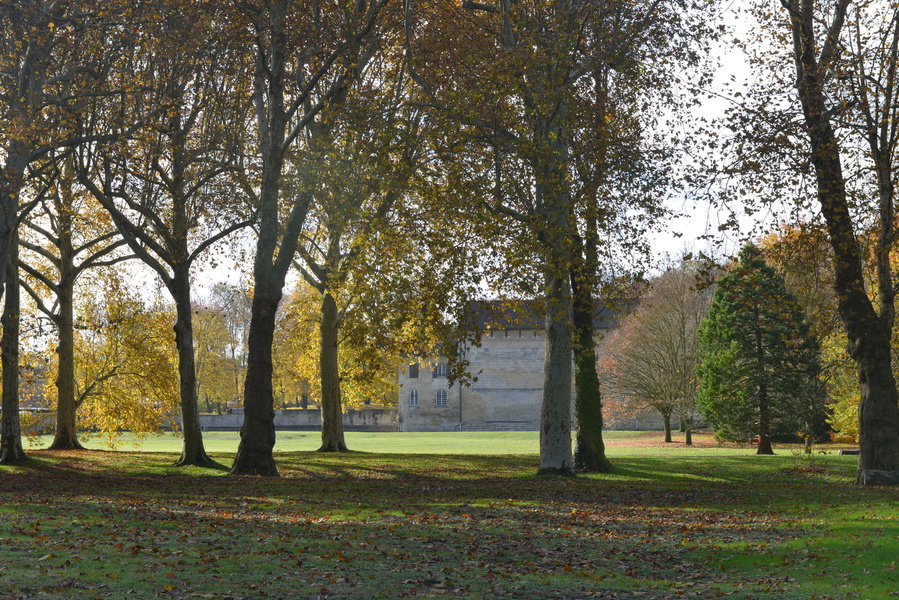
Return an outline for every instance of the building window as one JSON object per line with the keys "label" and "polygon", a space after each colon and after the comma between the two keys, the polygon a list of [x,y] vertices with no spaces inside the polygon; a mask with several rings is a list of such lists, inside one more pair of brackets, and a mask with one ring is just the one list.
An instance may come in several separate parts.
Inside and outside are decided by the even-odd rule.
{"label": "building window", "polygon": [[419,367],[418,363],[414,363],[416,364],[410,364],[409,367],[409,377],[410,379],[415,378],[419,378]]}
{"label": "building window", "polygon": [[439,363],[435,366],[434,373],[434,378],[446,378],[448,373],[448,365],[445,363]]}
{"label": "building window", "polygon": [[415,390],[411,390],[409,398],[409,405],[414,407],[419,405],[419,392]]}
{"label": "building window", "polygon": [[447,390],[437,390],[436,395],[435,402],[436,406],[448,406],[448,394]]}

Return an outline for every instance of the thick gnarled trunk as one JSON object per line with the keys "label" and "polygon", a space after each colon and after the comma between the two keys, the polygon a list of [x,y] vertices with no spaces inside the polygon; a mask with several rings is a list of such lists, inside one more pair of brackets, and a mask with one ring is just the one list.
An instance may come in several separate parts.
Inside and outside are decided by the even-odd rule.
{"label": "thick gnarled trunk", "polygon": [[344,436],[338,360],[338,343],[339,319],[337,306],[333,297],[328,291],[322,295],[320,330],[320,362],[322,442],[318,452],[348,452]]}
{"label": "thick gnarled trunk", "polygon": [[891,366],[891,360],[888,350],[872,347],[865,355],[858,360],[858,369],[861,397],[859,405],[859,442],[860,450],[858,468],[858,482],[861,483],[863,472],[871,470],[899,470],[899,425],[899,406],[896,385]]}

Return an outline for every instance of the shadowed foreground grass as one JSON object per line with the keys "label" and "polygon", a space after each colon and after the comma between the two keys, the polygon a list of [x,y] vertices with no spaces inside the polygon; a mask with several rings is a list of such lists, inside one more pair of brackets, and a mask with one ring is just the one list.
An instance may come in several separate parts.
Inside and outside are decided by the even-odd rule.
{"label": "shadowed foreground grass", "polygon": [[[687,454],[628,447],[614,451],[615,474],[564,479],[536,478],[536,456],[417,455],[356,452],[345,456],[301,452],[279,453],[280,480],[225,477],[223,469],[173,468],[174,453],[31,451],[28,465],[0,469],[0,598],[347,598],[587,598],[885,599],[899,594],[898,489],[854,487],[854,458],[817,455],[814,465],[799,465],[787,451],[776,457],[694,452]],[[230,465],[231,454],[218,454],[215,459]]]}

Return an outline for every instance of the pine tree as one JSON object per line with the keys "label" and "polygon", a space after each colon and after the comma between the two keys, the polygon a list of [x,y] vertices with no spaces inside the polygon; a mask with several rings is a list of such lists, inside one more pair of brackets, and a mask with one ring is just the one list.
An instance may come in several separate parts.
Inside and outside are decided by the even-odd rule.
{"label": "pine tree", "polygon": [[741,251],[738,264],[720,280],[707,317],[700,329],[701,361],[697,371],[700,382],[697,404],[705,419],[719,438],[732,439],[759,436],[758,454],[773,454],[769,437],[778,433],[795,433],[804,427],[820,394],[816,378],[819,371],[819,343],[809,332],[809,323],[794,297],[786,289],[783,279],[764,260],[759,249],[750,244]]}

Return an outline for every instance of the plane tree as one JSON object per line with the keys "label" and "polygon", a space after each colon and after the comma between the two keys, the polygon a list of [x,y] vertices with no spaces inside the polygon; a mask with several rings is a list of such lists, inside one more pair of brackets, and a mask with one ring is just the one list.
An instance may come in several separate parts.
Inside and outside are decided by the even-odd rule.
{"label": "plane tree", "polygon": [[57,332],[56,356],[56,427],[51,449],[80,449],[76,412],[84,397],[76,394],[75,336],[76,318],[75,312],[76,285],[87,269],[110,266],[131,257],[117,250],[126,243],[118,234],[109,217],[75,181],[71,154],[60,160],[60,168],[52,170],[47,192],[40,195],[36,208],[23,222],[19,267],[22,272],[22,287],[34,301],[38,310],[51,321]]}
{"label": "plane tree", "polygon": [[343,340],[342,326],[347,320],[347,313],[378,301],[376,286],[358,286],[384,254],[407,248],[407,244],[390,245],[397,236],[387,230],[395,225],[392,215],[411,193],[410,181],[415,175],[423,156],[423,110],[409,102],[408,78],[403,68],[399,30],[393,29],[382,43],[382,51],[373,59],[363,78],[343,97],[333,101],[319,113],[308,132],[310,153],[304,157],[317,165],[318,183],[298,247],[298,257],[294,264],[306,283],[320,295],[318,363],[322,420],[322,443],[318,451],[347,451],[343,430],[339,346],[343,343],[359,344],[361,340]]}
{"label": "plane tree", "polygon": [[275,440],[272,380],[272,345],[278,306],[282,298],[285,279],[295,257],[299,237],[316,189],[316,172],[292,173],[292,186],[283,185],[291,166],[288,157],[308,151],[301,138],[322,108],[343,96],[361,77],[378,48],[383,9],[388,0],[362,0],[347,7],[313,0],[236,1],[239,25],[235,28],[246,35],[245,43],[252,51],[253,68],[246,73],[252,96],[258,174],[255,186],[246,189],[258,211],[253,269],[253,299],[248,339],[248,359],[244,390],[244,423],[241,429],[241,441],[231,470],[231,474],[278,476],[272,452]]}
{"label": "plane tree", "polygon": [[[99,2],[26,0],[21,2],[6,2],[0,5],[0,264],[7,265],[16,252],[17,229],[21,220],[35,205],[35,196],[23,195],[34,163],[56,149],[71,145],[79,116],[90,105],[109,91],[105,84],[109,64],[119,48],[126,44],[128,37],[121,35],[123,20],[134,19],[140,8],[111,0]],[[0,435],[0,460],[15,461],[22,459],[20,432],[16,424],[18,410],[13,378],[5,377],[4,415]],[[12,360],[12,341],[17,338],[11,320],[17,319],[16,299],[8,306],[7,321],[8,360]],[[13,272],[5,267],[0,270],[0,294],[18,290],[18,282],[5,282]]]}
{"label": "plane tree", "polygon": [[[587,137],[577,139],[578,126],[587,120],[584,115],[609,96],[597,92],[591,77],[604,63],[617,70],[651,70],[665,63],[663,56],[681,56],[681,65],[696,62],[700,56],[690,45],[708,32],[701,20],[703,3],[673,1],[588,3],[565,0],[538,3],[478,2],[453,3],[437,1],[407,10],[407,60],[412,75],[429,97],[429,105],[443,112],[457,141],[445,143],[452,160],[467,160],[466,169],[457,171],[478,194],[465,198],[463,212],[485,236],[494,236],[494,255],[504,257],[503,274],[518,273],[524,276],[513,285],[519,295],[537,289],[544,302],[546,350],[541,428],[541,473],[573,473],[573,458],[570,433],[572,385],[572,310],[571,269],[579,249],[576,231],[578,211],[573,160],[579,152],[588,152]],[[619,208],[601,198],[597,215],[615,215]],[[594,456],[599,469],[607,468],[602,457]],[[667,45],[669,50],[657,53],[650,49]],[[583,344],[590,370],[589,344]],[[594,444],[594,452],[601,452],[601,445]],[[590,275],[575,278],[585,282]]]}
{"label": "plane tree", "polygon": [[[697,102],[696,97],[684,100],[676,79],[687,76],[682,55],[687,49],[674,42],[654,43],[640,40],[640,35],[661,25],[651,19],[635,19],[630,6],[621,4],[609,15],[612,20],[628,22],[627,29],[639,35],[631,39],[610,35],[600,44],[608,59],[597,64],[586,79],[572,135],[572,183],[574,212],[571,226],[574,248],[570,270],[573,301],[572,321],[575,338],[575,467],[584,471],[607,471],[611,466],[605,458],[602,437],[602,401],[597,370],[595,321],[625,308],[635,295],[624,274],[642,272],[649,258],[648,235],[670,213],[663,200],[683,189],[683,173],[677,173],[680,154],[689,143],[677,130],[662,123],[666,119],[686,118],[690,107]],[[653,54],[653,69],[638,68],[634,62],[638,49],[644,57]],[[699,86],[707,75],[699,69],[692,84]]]}
{"label": "plane tree", "polygon": [[[241,188],[248,90],[240,88],[240,79],[233,76],[243,65],[230,37],[220,32],[229,15],[217,2],[183,4],[175,1],[156,5],[160,18],[155,26],[147,24],[131,58],[123,63],[121,76],[133,77],[143,85],[99,108],[85,127],[88,134],[108,134],[115,142],[83,144],[78,148],[79,181],[108,212],[133,254],[157,274],[173,299],[176,308],[175,343],[178,351],[183,445],[179,466],[211,463],[203,445],[198,411],[190,273],[207,248],[251,223],[252,211],[233,190]],[[125,136],[116,128],[121,121],[140,124],[139,128]]]}

